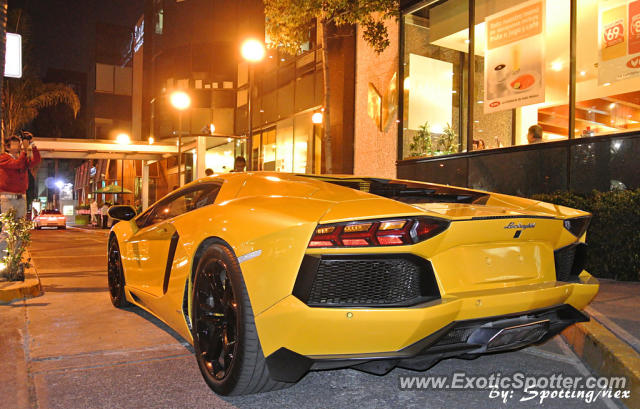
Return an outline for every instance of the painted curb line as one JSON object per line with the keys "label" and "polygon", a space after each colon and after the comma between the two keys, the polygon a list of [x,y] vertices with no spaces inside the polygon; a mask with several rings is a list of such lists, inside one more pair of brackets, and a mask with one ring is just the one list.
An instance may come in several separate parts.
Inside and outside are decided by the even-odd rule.
{"label": "painted curb line", "polygon": [[640,408],[640,355],[632,348],[599,323],[593,319],[589,322],[579,323],[571,326],[563,331],[562,335],[580,358],[600,376],[613,377],[626,377],[627,384],[624,390],[630,390],[630,399],[620,399],[628,408]]}

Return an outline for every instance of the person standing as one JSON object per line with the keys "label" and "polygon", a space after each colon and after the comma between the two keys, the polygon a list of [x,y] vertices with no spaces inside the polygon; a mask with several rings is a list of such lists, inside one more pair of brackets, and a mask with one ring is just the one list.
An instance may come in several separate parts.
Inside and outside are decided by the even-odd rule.
{"label": "person standing", "polygon": [[[6,142],[6,151],[0,157],[0,212],[4,213],[14,208],[16,218],[22,218],[26,216],[27,205],[26,204],[26,193],[29,181],[28,176],[29,170],[35,168],[41,161],[41,157],[35,145],[31,141],[33,135],[27,132],[22,132],[22,139],[16,135],[10,137]],[[3,230],[0,246],[0,250],[6,250],[6,236]]]}
{"label": "person standing", "polygon": [[16,217],[24,217],[26,214],[26,191],[28,187],[28,175],[29,169],[35,168],[41,161],[41,157],[35,145],[31,144],[29,139],[25,139],[21,140],[18,136],[13,136],[8,139],[5,153],[0,156],[0,211],[5,212],[11,209],[16,209]]}
{"label": "person standing", "polygon": [[241,156],[237,156],[234,161],[234,169],[230,172],[244,172],[246,167],[246,162],[245,158]]}
{"label": "person standing", "polygon": [[100,210],[101,217],[102,221],[102,225],[101,226],[103,229],[108,228],[108,213],[109,207],[107,203],[108,202],[104,202]]}
{"label": "person standing", "polygon": [[96,199],[94,198],[90,205],[91,224],[96,226],[97,228],[100,224],[98,219],[100,213],[98,204]]}

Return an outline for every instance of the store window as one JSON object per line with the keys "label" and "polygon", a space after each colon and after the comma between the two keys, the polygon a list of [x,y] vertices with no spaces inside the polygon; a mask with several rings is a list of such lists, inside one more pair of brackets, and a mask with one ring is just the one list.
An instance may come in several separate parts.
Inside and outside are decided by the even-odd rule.
{"label": "store window", "polygon": [[[408,158],[418,156],[433,156],[565,139],[569,137],[570,29],[570,0],[474,0],[474,32],[473,91],[468,93],[469,0],[427,1],[403,16],[405,54],[402,62],[405,74],[404,89],[403,157]],[[472,137],[467,138],[469,107],[471,105]],[[447,72],[452,80],[444,80]],[[418,143],[422,143],[421,149],[416,149]],[[472,146],[466,146],[470,138]]]}
{"label": "store window", "polygon": [[576,118],[575,137],[586,137],[637,130],[640,126],[640,1],[612,0],[579,0],[577,12]]}
{"label": "store window", "polygon": [[[205,160],[205,167],[214,171],[214,173],[228,173],[234,169],[234,164],[236,156],[241,156],[245,157],[245,143],[239,140],[235,140],[231,138],[224,139],[222,138],[211,138],[213,144],[215,145],[207,150]],[[260,139],[258,134],[254,134],[254,144],[259,143]]]}
{"label": "store window", "polygon": [[[485,9],[478,7],[475,48],[477,73],[475,82],[474,135],[474,150],[552,141],[568,138],[569,114],[568,104],[569,78],[570,0],[531,0],[492,2],[496,7]],[[531,126],[538,128],[529,135]]]}
{"label": "store window", "polygon": [[404,31],[403,80],[404,97],[403,124],[403,151],[404,158],[458,153],[466,148],[466,104],[465,87],[467,60],[468,34],[467,16],[468,1],[425,2],[424,6],[403,16]]}
{"label": "store window", "polygon": [[273,127],[254,133],[253,152],[254,169],[260,170],[271,171],[301,173],[319,173],[321,147],[319,125],[313,124],[312,117],[315,112],[305,112],[288,119],[280,121]]}

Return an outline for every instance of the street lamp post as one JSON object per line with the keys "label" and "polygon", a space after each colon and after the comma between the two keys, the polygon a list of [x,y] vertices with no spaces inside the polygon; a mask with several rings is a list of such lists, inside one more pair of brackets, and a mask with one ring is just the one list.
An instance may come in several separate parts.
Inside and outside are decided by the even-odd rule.
{"label": "street lamp post", "polygon": [[[117,135],[116,140],[117,143],[123,145],[129,145],[131,142],[130,136],[125,133],[121,133]],[[123,196],[124,192],[124,156],[122,160],[121,158],[121,194],[119,195]],[[124,204],[124,199],[122,198],[121,197],[122,203],[120,204]]]}
{"label": "street lamp post", "polygon": [[265,52],[265,48],[263,43],[254,39],[249,39],[242,44],[241,51],[242,56],[249,65],[249,77],[248,79],[249,83],[247,108],[248,118],[248,129],[247,154],[248,164],[252,165],[252,144],[253,140],[252,119],[252,100],[254,77],[254,64],[259,62],[264,58]]}
{"label": "street lamp post", "polygon": [[191,99],[187,93],[180,91],[176,91],[170,96],[171,103],[178,111],[178,179],[178,186],[181,187],[182,185],[182,177],[181,173],[182,159],[181,157],[182,153],[181,149],[182,147],[182,112],[188,108],[191,103]]}
{"label": "street lamp post", "polygon": [[311,149],[312,149],[311,162],[311,174],[316,173],[316,141],[317,129],[323,122],[323,112],[315,112],[312,116],[313,131]]}

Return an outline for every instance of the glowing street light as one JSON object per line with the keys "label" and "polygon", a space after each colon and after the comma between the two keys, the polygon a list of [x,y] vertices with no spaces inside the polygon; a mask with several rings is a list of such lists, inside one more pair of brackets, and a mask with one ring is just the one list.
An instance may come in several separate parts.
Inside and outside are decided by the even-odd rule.
{"label": "glowing street light", "polygon": [[148,143],[151,145],[154,144],[155,140],[154,141],[154,137],[150,136],[148,139]]}
{"label": "glowing street light", "polygon": [[171,94],[170,99],[171,103],[173,107],[180,111],[186,110],[190,106],[191,102],[190,96],[186,93],[182,91],[176,91]]}
{"label": "glowing street light", "polygon": [[244,59],[249,62],[253,63],[261,61],[264,57],[266,53],[264,44],[256,39],[250,39],[245,41],[242,45],[241,49],[241,53]]}
{"label": "glowing street light", "polygon": [[182,112],[187,109],[188,109],[191,104],[191,100],[190,96],[186,93],[182,91],[174,91],[170,96],[170,101],[173,107],[178,110],[178,140],[177,144],[178,148],[178,186],[182,186],[182,182],[181,167],[182,166],[181,159],[182,151],[181,153],[182,122]]}
{"label": "glowing street light", "polygon": [[117,143],[123,145],[129,145],[131,142],[130,136],[128,134],[124,133],[121,133],[117,135],[116,140]]}
{"label": "glowing street light", "polygon": [[241,45],[241,52],[242,56],[249,64],[249,85],[247,103],[248,136],[248,163],[252,164],[252,151],[251,149],[253,136],[252,123],[252,105],[251,101],[253,92],[254,72],[254,65],[262,60],[266,53],[265,47],[263,42],[253,39],[248,39]]}
{"label": "glowing street light", "polygon": [[321,112],[317,112],[313,114],[311,119],[313,124],[322,124],[323,120],[323,115]]}
{"label": "glowing street light", "polygon": [[55,182],[55,186],[59,189],[62,189],[64,186],[64,182],[60,180],[59,180]]}

